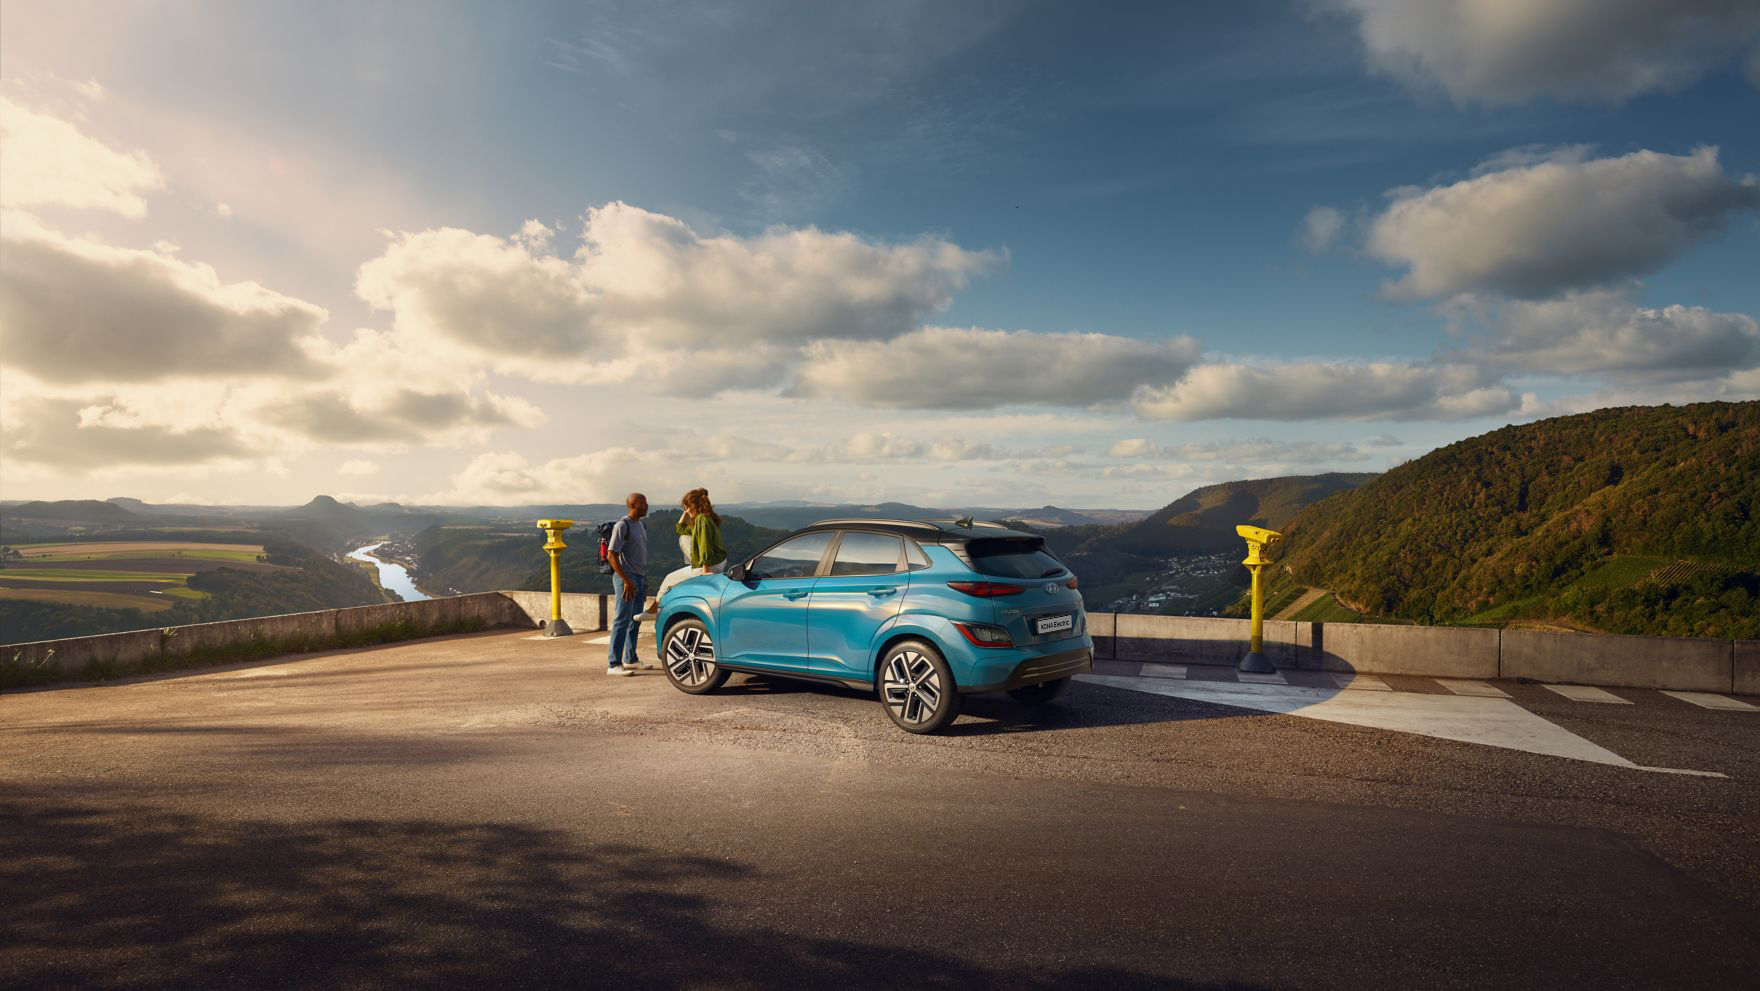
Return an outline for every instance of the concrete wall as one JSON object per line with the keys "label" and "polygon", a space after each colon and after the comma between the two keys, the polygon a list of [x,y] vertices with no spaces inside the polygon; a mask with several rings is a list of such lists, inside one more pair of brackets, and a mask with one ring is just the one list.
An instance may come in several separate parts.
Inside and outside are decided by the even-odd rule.
{"label": "concrete wall", "polygon": [[1710,691],[1732,691],[1732,641],[1686,638],[1538,632],[1511,630],[1502,633],[1502,677],[1620,687]]}
{"label": "concrete wall", "polygon": [[1331,671],[1476,679],[1499,677],[1499,630],[1483,629],[1370,624],[1326,624],[1322,633],[1324,645],[1322,669]]}
{"label": "concrete wall", "polygon": [[272,616],[0,646],[0,684],[28,684],[83,677],[113,676],[137,671],[176,668],[182,659],[198,659],[191,663],[223,661],[228,651],[235,651],[241,659],[271,656],[275,653],[347,645],[352,638],[389,636],[394,638],[457,630],[462,627],[528,627],[534,624],[507,595],[491,592],[434,599]]}
{"label": "concrete wall", "polygon": [[1115,645],[1116,613],[1087,613],[1088,633],[1095,644],[1095,659],[1112,659],[1116,656]]}
{"label": "concrete wall", "polygon": [[[562,598],[562,617],[576,633],[608,629],[607,596],[600,594],[578,593],[563,593]],[[551,615],[550,593],[546,591],[503,591],[498,594],[510,601],[531,626],[543,626]]]}
{"label": "concrete wall", "polygon": [[[1246,651],[1250,633],[1250,620],[1240,619],[1119,614],[1113,617],[1114,633],[1111,656],[1121,660],[1202,664],[1237,664]],[[1262,638],[1265,656],[1278,668],[1320,667],[1320,659],[1315,649],[1317,624],[1269,620],[1263,622]]]}
{"label": "concrete wall", "polygon": [[1732,645],[1733,691],[1738,694],[1760,695],[1760,640],[1735,641]]}

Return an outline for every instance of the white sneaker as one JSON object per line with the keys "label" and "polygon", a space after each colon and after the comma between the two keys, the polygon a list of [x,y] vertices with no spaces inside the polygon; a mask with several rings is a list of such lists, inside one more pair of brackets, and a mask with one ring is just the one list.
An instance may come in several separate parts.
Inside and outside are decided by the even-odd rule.
{"label": "white sneaker", "polygon": [[629,676],[633,674],[626,666],[618,665],[609,665],[607,669],[607,675],[616,677]]}

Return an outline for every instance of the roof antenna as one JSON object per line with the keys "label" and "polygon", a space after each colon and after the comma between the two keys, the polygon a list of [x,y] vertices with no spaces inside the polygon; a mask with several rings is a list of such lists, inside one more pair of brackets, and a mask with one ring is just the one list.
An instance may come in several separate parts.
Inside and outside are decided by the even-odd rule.
{"label": "roof antenna", "polygon": [[954,522],[956,526],[967,529],[972,529],[974,525],[974,519],[969,515],[962,518],[956,518]]}

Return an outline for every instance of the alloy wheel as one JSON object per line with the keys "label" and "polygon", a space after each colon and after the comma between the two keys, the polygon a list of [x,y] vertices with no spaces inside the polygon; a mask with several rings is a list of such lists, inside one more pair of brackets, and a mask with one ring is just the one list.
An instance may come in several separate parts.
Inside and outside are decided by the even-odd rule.
{"label": "alloy wheel", "polygon": [[934,717],[943,702],[943,688],[935,666],[922,652],[908,649],[894,654],[888,662],[883,683],[883,692],[885,704],[901,722],[912,724],[926,723]]}
{"label": "alloy wheel", "polygon": [[695,688],[703,685],[715,676],[716,670],[714,647],[708,632],[695,624],[686,624],[673,631],[667,641],[665,651],[668,670],[673,679],[685,687]]}

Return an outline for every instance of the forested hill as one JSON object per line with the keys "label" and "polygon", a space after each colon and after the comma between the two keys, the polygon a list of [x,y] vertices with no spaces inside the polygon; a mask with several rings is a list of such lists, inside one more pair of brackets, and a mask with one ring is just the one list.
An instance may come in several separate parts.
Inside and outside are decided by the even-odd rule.
{"label": "forested hill", "polygon": [[1304,510],[1291,524],[1281,558],[1298,582],[1330,589],[1346,604],[1375,615],[1441,623],[1539,619],[1612,632],[1752,638],[1760,631],[1760,402],[1607,409],[1502,429],[1442,448]]}
{"label": "forested hill", "polygon": [[1232,481],[1196,489],[1143,520],[1122,530],[1108,541],[1135,554],[1158,557],[1201,555],[1245,548],[1234,529],[1237,524],[1249,523],[1279,530],[1307,506],[1333,494],[1359,486],[1377,476],[1366,473],[1327,473],[1315,475]]}

